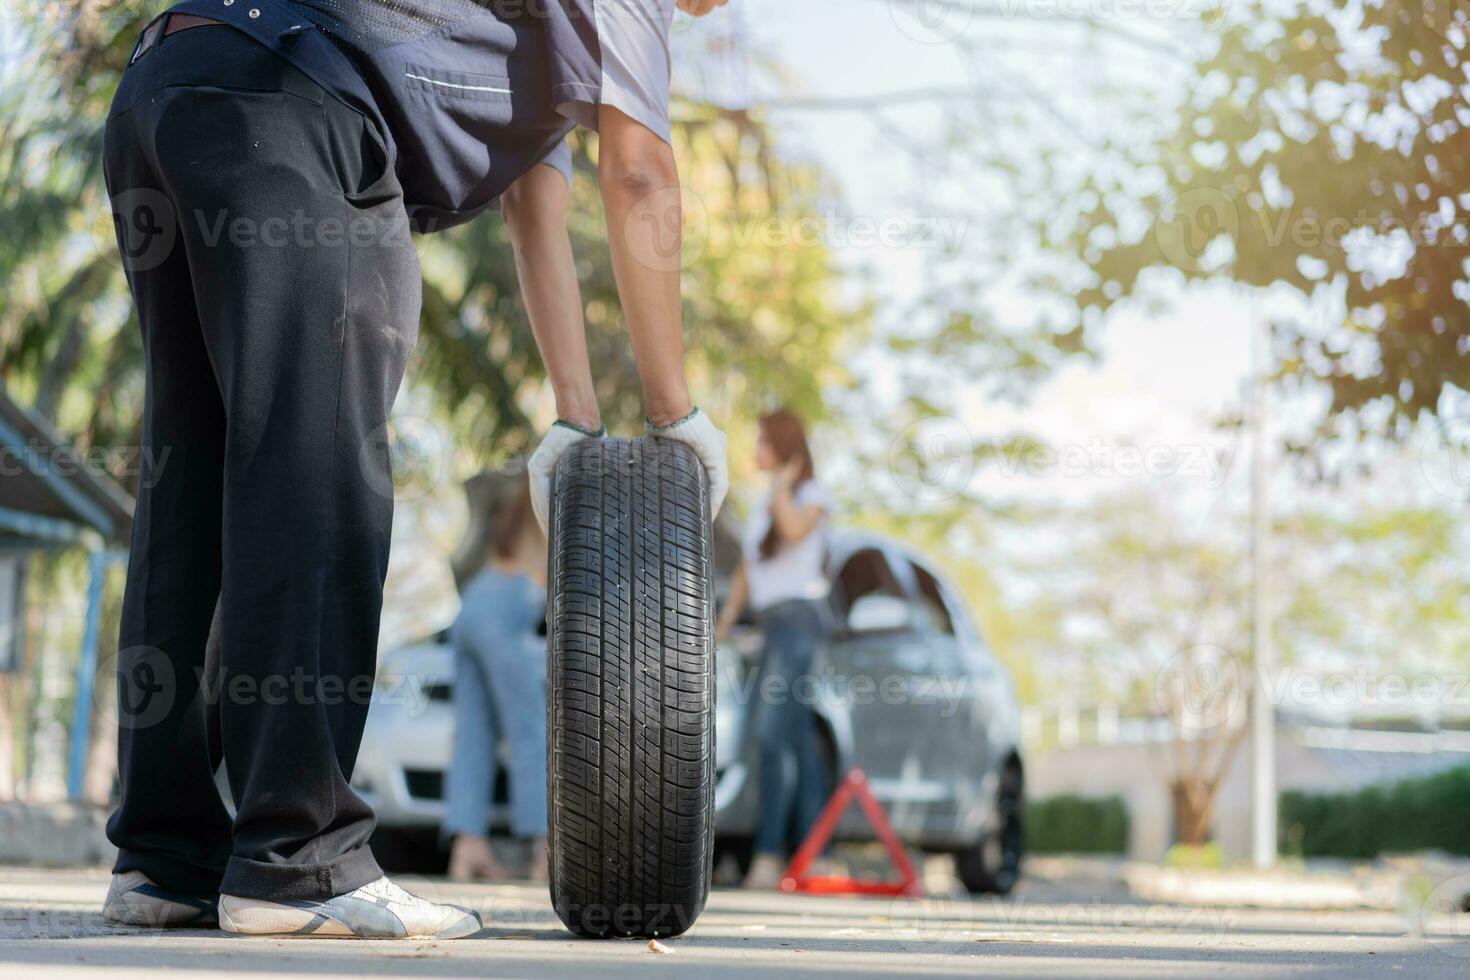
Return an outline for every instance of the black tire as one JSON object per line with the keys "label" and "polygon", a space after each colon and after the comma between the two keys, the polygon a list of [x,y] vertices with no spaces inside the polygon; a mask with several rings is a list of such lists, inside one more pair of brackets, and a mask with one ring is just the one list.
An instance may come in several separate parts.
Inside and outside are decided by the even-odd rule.
{"label": "black tire", "polygon": [[1019,880],[1024,851],[1024,789],[1022,768],[1013,761],[1003,767],[997,794],[995,818],[976,844],[954,855],[956,873],[966,889],[973,893],[1009,894]]}
{"label": "black tire", "polygon": [[568,929],[585,936],[669,937],[686,931],[704,908],[712,872],[714,796],[713,556],[707,477],[690,447],[662,438],[582,440],[563,456],[555,475],[550,523],[548,753],[550,885],[553,904]]}

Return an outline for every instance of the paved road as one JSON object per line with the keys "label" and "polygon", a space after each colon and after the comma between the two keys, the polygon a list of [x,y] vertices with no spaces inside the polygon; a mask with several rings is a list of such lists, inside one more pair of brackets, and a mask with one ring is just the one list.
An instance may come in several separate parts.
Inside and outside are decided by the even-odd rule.
{"label": "paved road", "polygon": [[1462,977],[1470,970],[1470,939],[1451,939],[1455,921],[1430,925],[1442,932],[1427,939],[1409,936],[1398,915],[1381,912],[1320,913],[1143,905],[1062,882],[1031,881],[1011,900],[901,902],[717,891],[693,932],[668,944],[671,954],[655,954],[641,941],[578,941],[561,928],[540,888],[512,885],[462,887],[426,880],[400,879],[413,890],[478,907],[493,922],[476,938],[455,942],[361,942],[241,939],[207,931],[152,932],[113,927],[95,914],[107,882],[103,872],[0,869],[0,977],[157,978],[159,968],[183,971],[182,976],[242,979],[290,974],[390,977],[571,977],[594,980],[665,975],[713,980],[754,976],[1079,976],[1105,978],[1353,976]]}

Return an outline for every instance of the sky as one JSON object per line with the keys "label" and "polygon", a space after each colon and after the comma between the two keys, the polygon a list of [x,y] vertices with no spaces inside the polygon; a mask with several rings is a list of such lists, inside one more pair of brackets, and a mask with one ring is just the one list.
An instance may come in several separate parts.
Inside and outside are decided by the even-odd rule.
{"label": "sky", "polygon": [[[700,23],[681,17],[675,26],[676,82],[700,97],[761,107],[786,155],[817,161],[839,186],[842,214],[875,218],[955,219],[948,231],[963,234],[963,216],[985,211],[988,195],[1005,193],[1004,186],[961,186],[952,214],[933,190],[947,169],[965,176],[964,161],[924,160],[918,167],[890,136],[895,129],[917,144],[938,142],[945,121],[943,104],[907,103],[882,111],[885,136],[866,113],[771,108],[792,98],[864,100],[917,90],[958,90],[1035,105],[1036,133],[1055,137],[1059,128],[1073,128],[1081,166],[1119,118],[1119,110],[1097,95],[1104,81],[1164,111],[1180,93],[1176,82],[1191,50],[1209,42],[1204,18],[1216,0],[817,0],[735,0]],[[1168,292],[1162,311],[1124,303],[1110,314],[1096,361],[1068,363],[1040,384],[1022,404],[988,398],[976,387],[961,400],[955,421],[977,442],[1023,431],[1074,457],[1096,452],[1096,447],[1151,447],[1175,459],[1172,475],[1193,483],[1202,508],[1213,508],[1216,491],[1243,507],[1249,493],[1244,451],[1223,480],[1212,467],[1186,474],[1184,459],[1197,451],[1219,455],[1240,447],[1218,423],[1243,411],[1253,375],[1251,347],[1270,313],[1304,301],[1289,290],[1250,292],[1221,281]],[[969,235],[953,261],[918,246],[864,247],[848,242],[841,225],[827,242],[855,285],[871,277],[883,302],[877,317],[902,315],[904,304],[945,271],[945,262],[965,262],[965,247],[984,236]],[[1104,462],[1085,473],[985,473],[977,476],[982,492],[1069,499],[1118,488],[1127,479]],[[1445,496],[1420,471],[1421,437],[1404,450],[1377,454],[1381,480],[1353,488],[1363,499],[1388,493],[1400,502],[1445,503]],[[1267,407],[1274,433],[1303,431],[1315,423],[1322,406],[1321,394],[1285,395],[1277,390]],[[737,33],[749,64],[708,68],[708,38]],[[1303,487],[1288,467],[1273,484],[1273,496],[1286,506],[1322,496],[1319,488]],[[1002,286],[994,300],[1003,312],[1030,302]],[[878,370],[863,380],[878,394],[891,371]],[[1076,14],[1092,16],[1102,28],[1092,32],[1077,23]],[[978,57],[960,50],[953,41],[977,45]]]}
{"label": "sky", "polygon": [[[868,113],[785,110],[768,106],[798,97],[808,101],[881,99],[896,92],[931,89],[971,91],[1055,107],[1055,116],[1040,108],[1019,138],[1054,136],[1059,120],[1074,128],[1080,166],[1122,113],[1098,94],[1105,80],[1165,112],[1178,96],[1179,53],[1203,38],[1199,3],[1153,4],[1154,18],[1119,14],[1127,0],[977,0],[971,5],[1010,13],[941,26],[940,37],[915,26],[909,0],[733,0],[721,17],[740,18],[753,65],[780,65],[779,85],[757,66],[749,84],[727,84],[730,99],[763,109],[785,154],[815,161],[838,183],[843,214],[876,217],[958,214],[1004,208],[1005,185],[959,182],[960,197],[945,199],[940,175],[965,169],[963,160],[913,159],[892,140],[893,128],[915,144],[943,145],[943,106],[917,104],[884,110],[882,134]],[[1112,493],[1143,491],[1147,501],[1173,501],[1175,512],[1205,538],[1221,526],[1241,526],[1251,504],[1251,442],[1220,422],[1241,416],[1251,395],[1254,351],[1272,314],[1302,310],[1305,299],[1286,287],[1252,291],[1222,278],[1217,281],[1162,288],[1163,306],[1122,303],[1108,315],[1096,360],[1066,362],[1020,403],[988,397],[978,382],[956,400],[955,417],[926,422],[934,444],[982,443],[1022,432],[1049,445],[1051,455],[958,472],[957,477],[979,501],[1078,504]],[[1373,506],[1453,506],[1463,502],[1470,474],[1464,455],[1435,453],[1434,425],[1426,424],[1402,448],[1372,444],[1351,450],[1376,469],[1324,487],[1273,448],[1267,507],[1277,515],[1310,508],[1340,514]],[[854,283],[875,282],[881,323],[907,316],[906,302],[967,258],[967,247],[990,244],[978,233],[953,258],[915,247],[858,247],[834,236],[828,243]],[[1276,387],[1268,397],[1268,447],[1285,435],[1311,432],[1326,402],[1323,391],[1290,393]],[[1128,42],[1099,47],[1057,12],[1083,10],[1138,37],[1161,41],[1159,52]],[[1047,528],[1022,527],[980,539],[1014,557],[1067,543],[1047,540]],[[861,378],[863,399],[883,398],[893,356],[878,350],[866,355],[876,367]],[[850,461],[827,459],[838,485],[866,496],[873,481]],[[1029,298],[1000,283],[991,301],[1023,323]],[[1002,573],[997,583],[1005,600],[1013,601],[1037,583]],[[979,60],[944,41],[955,36],[986,46]],[[844,452],[837,439],[819,443],[830,456]],[[682,42],[694,49],[700,28],[688,27]],[[1248,541],[1241,535],[1241,562],[1248,561]],[[1392,656],[1411,661],[1410,651],[1386,650]],[[902,494],[887,497],[891,507],[905,505]]]}
{"label": "sky", "polygon": [[[674,43],[698,54],[701,32],[721,33],[742,22],[752,67],[750,83],[728,85],[730,98],[760,103],[798,96],[808,99],[881,97],[900,91],[1011,88],[1006,98],[1033,82],[1045,85],[1071,119],[1088,121],[1097,133],[1106,123],[1108,108],[1088,101],[1099,57],[1117,58],[1111,78],[1137,77],[1141,88],[1178,67],[1166,57],[1153,67],[1126,46],[1090,47],[1069,21],[1051,15],[1060,10],[1095,9],[1107,17],[1107,4],[997,3],[1006,16],[968,18],[929,6],[927,28],[903,0],[735,0],[706,24],[682,23]],[[1096,442],[1214,446],[1221,442],[1215,419],[1238,405],[1249,373],[1250,309],[1225,287],[1193,291],[1164,317],[1124,309],[1105,333],[1099,363],[1066,365],[1039,387],[1023,406],[986,398],[978,392],[964,398],[957,420],[978,440],[1021,430],[1061,447],[1085,447]],[[766,111],[785,152],[817,161],[838,183],[845,213],[878,218],[913,215],[927,178],[864,114],[847,112]],[[837,235],[828,241],[842,265],[871,274],[886,302],[896,309],[923,287],[937,254],[918,246],[859,247]],[[884,119],[919,142],[939,139],[943,106],[917,104],[885,111]],[[1197,29],[1197,13],[1185,0],[1175,8],[1155,7],[1174,18],[1112,18],[1135,34],[1168,37]],[[955,37],[995,46],[995,58],[978,75],[972,58],[947,41]],[[780,65],[779,85],[761,66]],[[965,211],[984,210],[982,199],[964,202]],[[944,217],[944,203],[931,200],[933,216]],[[718,85],[702,94],[721,98]]]}
{"label": "sky", "polygon": [[[986,399],[977,391],[959,400],[958,419],[940,420],[940,430],[959,425],[965,438],[978,442],[1023,430],[1058,449],[1050,464],[975,473],[970,489],[982,495],[1078,500],[1152,477],[1133,468],[1115,447],[1162,447],[1166,477],[1183,481],[1204,515],[1221,492],[1241,503],[1247,488],[1245,457],[1235,440],[1214,426],[1221,413],[1237,408],[1249,370],[1249,310],[1224,286],[1193,291],[1165,318],[1125,309],[1112,319],[1098,363],[1065,365],[1022,404]],[[887,0],[734,0],[700,23],[680,16],[673,37],[676,87],[702,98],[739,105],[805,98],[858,98],[926,88],[971,89],[982,83],[963,56]],[[913,215],[927,177],[861,113],[766,111],[783,155],[816,162],[836,182],[841,216],[879,219]],[[1106,121],[1086,100],[1097,70],[1065,21],[1018,15],[968,24],[1013,56],[1010,64],[991,67],[992,80],[1010,72],[1067,72],[1065,105],[1100,129]],[[851,243],[850,227],[839,225],[827,242],[856,290],[869,278],[882,301],[878,317],[895,316],[936,271],[934,250],[912,246],[874,247]],[[396,552],[392,586],[415,601],[389,605],[384,637],[402,639],[453,612],[444,568],[432,548]],[[452,549],[460,504],[447,492],[430,507],[400,506],[397,541],[433,539]],[[942,109],[920,104],[895,108],[884,116],[921,142],[940,132]],[[750,64],[710,62],[709,44],[734,32]],[[1146,81],[1154,76],[1135,60],[1117,69]],[[1029,44],[1063,50],[1048,60],[1026,53]],[[1128,25],[1157,33],[1182,29],[1179,23]],[[946,218],[944,202],[932,202],[924,217]],[[880,371],[863,383],[882,388]],[[828,459],[831,473],[845,461]],[[398,611],[414,610],[398,623]]]}
{"label": "sky", "polygon": [[[761,104],[785,157],[816,161],[835,182],[841,217],[945,219],[980,213],[1003,186],[965,186],[963,163],[947,168],[961,177],[953,214],[930,178],[954,162],[938,158],[919,165],[895,144],[895,134],[921,144],[936,140],[946,121],[944,103],[904,102],[883,110],[884,133],[867,113],[773,107],[794,98],[860,101],[931,88],[1038,105],[1035,130],[1053,137],[1067,129],[1082,149],[1100,142],[1119,113],[1096,96],[1103,80],[1164,104],[1178,95],[1171,82],[1202,30],[1200,16],[1214,0],[964,0],[947,7],[939,0],[730,0],[730,5],[699,24],[680,16],[675,28],[676,86],[734,104]],[[1242,508],[1248,495],[1244,452],[1216,423],[1240,409],[1250,375],[1250,337],[1268,302],[1221,283],[1178,292],[1164,312],[1127,305],[1115,311],[1102,335],[1098,360],[1067,364],[1042,381],[1023,404],[987,398],[977,385],[957,400],[955,424],[974,442],[1022,432],[1046,442],[1059,452],[1048,469],[980,473],[976,489],[985,495],[1073,500],[1158,478],[1157,474],[1126,475],[1120,448],[1162,449],[1169,479],[1185,480],[1201,514],[1209,514],[1220,494]],[[841,224],[827,241],[856,292],[870,282],[882,302],[877,315],[887,326],[948,262],[965,262],[964,245],[953,260],[913,243],[889,247],[855,244]],[[401,506],[398,541],[427,536],[438,544],[406,558],[400,577],[444,597],[443,575],[425,573],[441,549],[452,548],[462,511],[451,479],[433,507]],[[1413,448],[1389,460],[1389,469],[1411,474],[1397,489],[1428,501],[1437,499],[1433,480],[1424,480]],[[706,51],[711,35],[737,33],[746,62],[711,62]],[[1312,493],[1285,474],[1272,493],[1286,507]],[[407,631],[452,611],[447,598],[422,604]],[[1078,12],[1140,40],[1136,43],[1077,27]],[[1277,418],[1288,425],[1311,408],[1301,403],[1273,405]],[[1028,299],[1002,291],[998,304],[1022,307]],[[980,58],[958,50],[955,39],[976,45]],[[990,13],[969,17],[952,13],[968,6]],[[863,379],[882,395],[880,373]],[[14,41],[0,16],[0,43]],[[942,234],[967,234],[953,222]]]}

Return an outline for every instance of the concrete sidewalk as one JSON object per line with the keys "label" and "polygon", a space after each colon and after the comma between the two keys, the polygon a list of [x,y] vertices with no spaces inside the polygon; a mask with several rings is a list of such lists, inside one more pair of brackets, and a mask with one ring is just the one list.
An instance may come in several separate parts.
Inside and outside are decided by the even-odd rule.
{"label": "concrete sidewalk", "polygon": [[1371,911],[1303,912],[1146,904],[1101,893],[1084,885],[1032,876],[1013,900],[934,899],[923,901],[831,898],[718,890],[692,933],[667,943],[669,954],[650,952],[647,942],[577,940],[559,925],[542,888],[515,885],[455,886],[432,880],[401,879],[414,892],[479,908],[490,923],[476,938],[455,942],[398,942],[241,939],[210,931],[145,931],[113,926],[96,915],[108,879],[103,871],[0,870],[0,976],[157,979],[159,969],[185,971],[190,978],[332,974],[380,977],[594,977],[599,980],[667,974],[713,980],[753,976],[1081,976],[1097,978],[1177,977],[1195,980],[1203,972],[1231,977],[1373,976],[1392,970],[1412,977],[1460,977],[1470,965],[1470,941],[1456,932],[1466,917],[1445,916],[1432,921],[1428,937],[1412,935],[1416,923],[1393,913]]}
{"label": "concrete sidewalk", "polygon": [[1027,859],[1027,874],[1082,885],[1099,894],[1125,895],[1139,901],[1214,906],[1270,908],[1311,911],[1367,909],[1396,912],[1422,904],[1431,896],[1465,909],[1470,901],[1470,860],[1450,855],[1424,853],[1366,861],[1315,859],[1306,863],[1286,861],[1270,871],[1243,867],[1189,869],[1108,857],[1040,856]]}

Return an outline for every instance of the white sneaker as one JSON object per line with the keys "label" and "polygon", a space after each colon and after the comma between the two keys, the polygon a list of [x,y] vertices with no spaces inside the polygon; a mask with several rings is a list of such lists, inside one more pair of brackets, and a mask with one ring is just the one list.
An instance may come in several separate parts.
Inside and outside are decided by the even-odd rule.
{"label": "white sneaker", "polygon": [[786,864],[782,859],[774,855],[763,854],[756,855],[744,880],[743,887],[750,890],[773,890],[778,887],[784,875]]}
{"label": "white sneaker", "polygon": [[277,902],[222,894],[219,901],[219,925],[223,931],[245,935],[326,938],[395,939],[408,938],[456,939],[471,935],[483,927],[478,913],[457,906],[436,904],[414,896],[383,877],[350,892],[327,900],[290,900]]}
{"label": "white sneaker", "polygon": [[212,928],[217,922],[216,901],[213,897],[183,895],[158,886],[141,871],[135,870],[113,875],[102,911],[103,918],[118,923],[153,928],[176,927]]}

